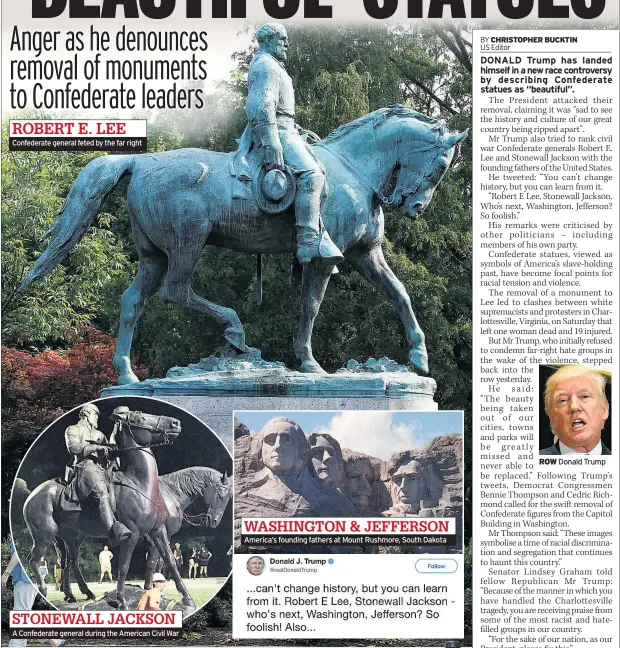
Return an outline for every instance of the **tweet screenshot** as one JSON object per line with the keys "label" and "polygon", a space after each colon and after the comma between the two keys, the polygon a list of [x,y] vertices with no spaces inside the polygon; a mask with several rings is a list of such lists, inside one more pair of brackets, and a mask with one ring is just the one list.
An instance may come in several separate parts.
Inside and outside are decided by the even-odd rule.
{"label": "tweet screenshot", "polygon": [[263,411],[259,412],[235,412],[234,537],[233,637],[274,639],[375,637],[389,639],[463,637],[464,629],[463,486],[463,429],[461,412],[301,412]]}

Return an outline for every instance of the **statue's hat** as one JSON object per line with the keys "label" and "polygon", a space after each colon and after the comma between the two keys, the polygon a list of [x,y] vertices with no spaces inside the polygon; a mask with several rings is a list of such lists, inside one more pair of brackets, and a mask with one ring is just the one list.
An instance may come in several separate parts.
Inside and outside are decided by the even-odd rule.
{"label": "statue's hat", "polygon": [[93,403],[85,403],[87,404],[83,405],[80,411],[83,412],[91,411],[99,415],[99,410],[97,406]]}
{"label": "statue's hat", "polygon": [[268,170],[263,163],[259,169],[257,174],[254,179],[253,185],[254,195],[261,210],[268,213],[273,214],[281,213],[290,207],[294,201],[296,190],[296,181],[294,176],[290,169],[286,166],[284,170],[276,169]]}
{"label": "statue's hat", "polygon": [[113,411],[110,417],[111,420],[117,420],[126,419],[126,415],[130,413],[131,409],[127,406],[117,406]]}

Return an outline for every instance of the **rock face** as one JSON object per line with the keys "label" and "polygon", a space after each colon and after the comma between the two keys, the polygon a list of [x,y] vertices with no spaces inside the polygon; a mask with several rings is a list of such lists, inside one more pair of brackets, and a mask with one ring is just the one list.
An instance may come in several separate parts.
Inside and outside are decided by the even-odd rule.
{"label": "rock face", "polygon": [[349,360],[345,369],[341,369],[336,373],[381,373],[385,372],[396,373],[411,373],[410,369],[406,366],[402,365],[391,359],[386,357],[379,358],[381,359],[370,358],[364,363],[360,363],[354,360]]}
{"label": "rock face", "polygon": [[[296,423],[283,417],[270,420],[260,433],[251,435],[245,426],[235,422],[235,516],[238,523],[235,541],[239,543],[240,517],[292,517],[309,516],[342,517],[455,517],[457,529],[457,548],[462,546],[463,470],[462,466],[463,448],[462,435],[437,436],[425,448],[415,448],[394,453],[387,462],[366,454],[341,447],[335,439],[326,434],[305,435]],[[427,546],[424,550],[433,553],[433,548]]]}
{"label": "rock face", "polygon": [[[405,495],[405,499],[416,499],[407,503],[420,511],[448,506],[462,506],[463,502],[463,444],[461,435],[447,435],[434,438],[425,448],[403,451],[393,454],[385,464],[381,479],[388,487],[392,496],[392,507],[403,507],[401,492],[404,489],[395,482],[404,483],[410,496]],[[398,477],[409,474],[418,483],[414,486],[407,486],[407,478]]]}
{"label": "rock face", "polygon": [[243,423],[239,421],[235,418],[234,423],[234,438],[235,440],[243,436],[249,436],[250,432],[249,428]]}
{"label": "rock face", "polygon": [[310,443],[301,429],[295,422],[280,416],[269,421],[260,433],[251,436],[243,435],[235,440],[235,507],[236,517],[288,517],[299,516],[344,517],[354,515],[354,510],[348,499],[333,486],[327,485],[317,476],[312,461]]}
{"label": "rock face", "polygon": [[345,481],[345,470],[343,456],[341,447],[338,441],[330,435],[326,433],[313,433],[308,436],[308,440],[311,446],[311,458],[315,472],[323,484],[335,487],[341,492]]}
{"label": "rock face", "polygon": [[345,468],[345,478],[341,489],[354,505],[358,515],[419,516],[440,516],[447,507],[462,507],[463,476],[462,471],[462,437],[458,435],[448,435],[435,438],[426,447],[407,450],[393,454],[387,462],[374,457],[347,449],[342,450]]}
{"label": "rock face", "polygon": [[383,461],[374,457],[347,449],[342,450],[345,469],[345,478],[342,490],[355,508],[356,516],[380,516],[382,511],[391,505],[389,492],[381,478]]}
{"label": "rock face", "polygon": [[199,375],[206,373],[217,372],[230,372],[228,373],[262,370],[276,370],[287,371],[285,367],[284,363],[266,361],[262,359],[260,350],[252,347],[247,347],[247,351],[243,353],[237,352],[215,356],[214,355],[201,359],[197,364],[191,364],[186,367],[173,367],[167,373],[167,378],[185,377]]}
{"label": "rock face", "polygon": [[[437,387],[433,378],[416,375],[406,367],[386,358],[377,359],[371,358],[365,363],[350,361],[345,369],[338,370],[335,374],[303,373],[287,369],[282,362],[263,361],[259,349],[249,348],[243,353],[227,352],[219,356],[211,356],[187,367],[173,367],[164,379],[150,379],[129,385],[121,385],[103,390],[100,396],[137,395],[159,396],[167,398],[206,396],[227,398],[249,396],[261,398],[277,398],[285,396],[306,399],[355,399],[355,404],[345,403],[344,409],[361,409],[358,399],[369,399],[369,409],[377,409],[377,399],[381,399],[381,406],[390,410],[394,400],[407,400],[408,409],[421,410],[436,410],[438,405],[432,400]],[[302,409],[309,409],[315,406],[309,401]],[[342,407],[344,402],[340,400],[333,406]]]}
{"label": "rock face", "polygon": [[403,451],[393,454],[383,467],[382,480],[390,491],[392,502],[390,508],[382,512],[382,515],[392,517],[454,517],[456,521],[457,548],[462,547],[463,475],[463,441],[461,435],[447,435],[434,438],[425,448]]}

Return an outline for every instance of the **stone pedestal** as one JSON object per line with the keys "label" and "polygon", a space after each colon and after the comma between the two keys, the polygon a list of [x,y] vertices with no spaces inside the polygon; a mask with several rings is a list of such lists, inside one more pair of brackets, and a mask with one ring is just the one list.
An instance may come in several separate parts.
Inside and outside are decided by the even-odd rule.
{"label": "stone pedestal", "polygon": [[387,359],[371,360],[362,365],[352,361],[347,368],[332,374],[305,374],[288,370],[282,364],[262,361],[258,351],[252,348],[249,353],[229,358],[210,357],[191,367],[171,369],[165,379],[153,379],[134,384],[107,388],[101,392],[101,397],[129,395],[154,397],[178,406],[194,414],[213,430],[232,453],[233,439],[233,411],[241,410],[438,410],[433,398],[437,385],[432,378],[422,377]]}

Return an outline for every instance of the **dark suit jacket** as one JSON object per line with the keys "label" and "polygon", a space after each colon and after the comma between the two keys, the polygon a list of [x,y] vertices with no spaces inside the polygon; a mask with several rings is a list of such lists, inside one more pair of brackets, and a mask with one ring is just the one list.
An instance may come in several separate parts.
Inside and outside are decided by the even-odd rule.
{"label": "dark suit jacket", "polygon": [[[561,455],[559,443],[553,445],[550,447],[539,450],[539,455]],[[611,451],[602,443],[602,455],[611,455]]]}

